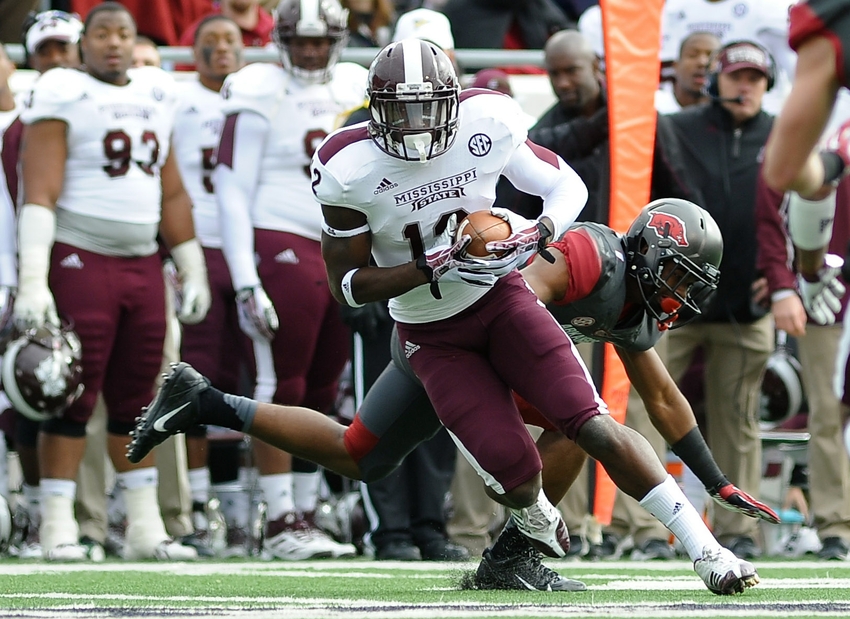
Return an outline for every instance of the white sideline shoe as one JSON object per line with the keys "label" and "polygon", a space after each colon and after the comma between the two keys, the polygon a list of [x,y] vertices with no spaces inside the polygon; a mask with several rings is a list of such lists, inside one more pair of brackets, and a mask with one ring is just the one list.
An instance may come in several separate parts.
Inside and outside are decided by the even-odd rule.
{"label": "white sideline shoe", "polygon": [[198,559],[198,554],[196,549],[190,546],[185,546],[171,539],[165,539],[152,548],[148,547],[144,549],[136,547],[131,544],[126,544],[124,550],[124,559],[129,561],[153,559],[161,561],[190,561]]}

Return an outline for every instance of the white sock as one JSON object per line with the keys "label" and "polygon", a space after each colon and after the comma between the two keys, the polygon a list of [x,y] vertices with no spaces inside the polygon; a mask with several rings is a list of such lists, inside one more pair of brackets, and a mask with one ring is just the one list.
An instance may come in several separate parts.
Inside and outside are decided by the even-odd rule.
{"label": "white sock", "polygon": [[155,548],[162,542],[169,539],[161,515],[157,495],[157,484],[158,478],[157,469],[153,467],[147,467],[117,474],[117,483],[122,487],[127,516],[126,542],[128,546],[132,546],[136,554],[143,556],[153,556]]}
{"label": "white sock", "polygon": [[40,484],[41,494],[41,523],[39,528],[40,540],[45,557],[50,550],[62,544],[79,544],[79,529],[74,513],[74,501],[76,484],[73,480],[53,479],[42,479]]}
{"label": "white sock", "polygon": [[319,487],[321,480],[321,473],[318,471],[308,473],[293,473],[293,493],[295,509],[302,513],[312,512],[316,509]]}
{"label": "white sock", "polygon": [[211,489],[220,502],[221,509],[228,527],[246,528],[248,524],[250,508],[248,492],[237,482],[229,482],[224,484],[214,484]]}
{"label": "white sock", "polygon": [[210,481],[209,468],[203,467],[202,468],[192,469],[188,470],[188,476],[192,499],[193,503],[200,503],[205,504],[209,501]]}
{"label": "white sock", "polygon": [[286,512],[291,512],[295,510],[293,495],[293,477],[292,473],[282,473],[284,474],[265,475],[261,475],[258,481],[265,500],[267,504],[267,516],[270,521],[280,519]]}
{"label": "white sock", "polygon": [[687,499],[672,476],[668,476],[664,481],[653,489],[641,500],[640,504],[663,524],[679,539],[692,561],[701,558],[705,547],[719,548],[720,544],[715,539],[694,507]]}

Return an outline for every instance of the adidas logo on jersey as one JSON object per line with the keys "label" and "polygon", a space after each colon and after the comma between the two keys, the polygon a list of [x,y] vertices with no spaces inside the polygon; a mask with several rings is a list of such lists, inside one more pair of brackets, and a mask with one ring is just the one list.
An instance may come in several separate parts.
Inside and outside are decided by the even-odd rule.
{"label": "adidas logo on jersey", "polygon": [[372,195],[378,195],[385,192],[398,187],[398,183],[391,182],[391,181],[384,177],[374,191]]}
{"label": "adidas logo on jersey", "polygon": [[409,359],[414,353],[420,349],[420,346],[412,343],[406,340],[405,345],[405,356]]}
{"label": "adidas logo on jersey", "polygon": [[293,249],[289,248],[277,254],[274,259],[276,263],[291,264],[298,264],[300,261]]}
{"label": "adidas logo on jersey", "polygon": [[78,269],[84,268],[84,264],[76,252],[65,257],[60,263],[63,268]]}

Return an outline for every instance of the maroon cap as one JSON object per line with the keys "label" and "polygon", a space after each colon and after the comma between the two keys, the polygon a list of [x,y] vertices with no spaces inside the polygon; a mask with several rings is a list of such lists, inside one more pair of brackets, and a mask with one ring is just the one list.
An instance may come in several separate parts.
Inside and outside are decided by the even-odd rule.
{"label": "maroon cap", "polygon": [[471,87],[476,88],[485,88],[497,91],[507,95],[512,96],[512,90],[509,81],[508,74],[501,70],[497,69],[484,69],[475,74]]}
{"label": "maroon cap", "polygon": [[764,74],[766,77],[770,77],[770,60],[765,50],[755,44],[747,42],[741,42],[724,47],[717,56],[716,65],[716,71],[719,73],[728,73],[742,69],[749,68],[757,70]]}

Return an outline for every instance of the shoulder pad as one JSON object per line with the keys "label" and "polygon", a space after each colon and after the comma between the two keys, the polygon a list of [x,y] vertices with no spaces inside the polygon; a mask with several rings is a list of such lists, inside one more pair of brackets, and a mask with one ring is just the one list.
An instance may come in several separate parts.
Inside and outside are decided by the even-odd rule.
{"label": "shoulder pad", "polygon": [[65,106],[80,99],[85,91],[85,74],[77,69],[55,68],[49,70],[40,76],[36,81],[21,113],[22,122],[28,123],[47,118],[66,118],[61,112]]}
{"label": "shoulder pad", "polygon": [[273,118],[280,100],[284,93],[287,79],[284,70],[278,66],[268,63],[254,63],[247,66],[227,77],[221,92],[222,97],[225,102],[223,107],[225,114],[237,113],[241,111],[252,111],[258,113],[268,120]]}
{"label": "shoulder pad", "polygon": [[468,89],[461,92],[460,97],[460,109],[464,125],[480,121],[486,121],[504,126],[513,137],[515,143],[518,145],[526,141],[528,124],[527,116],[517,102],[512,98],[501,93],[484,89]]}

